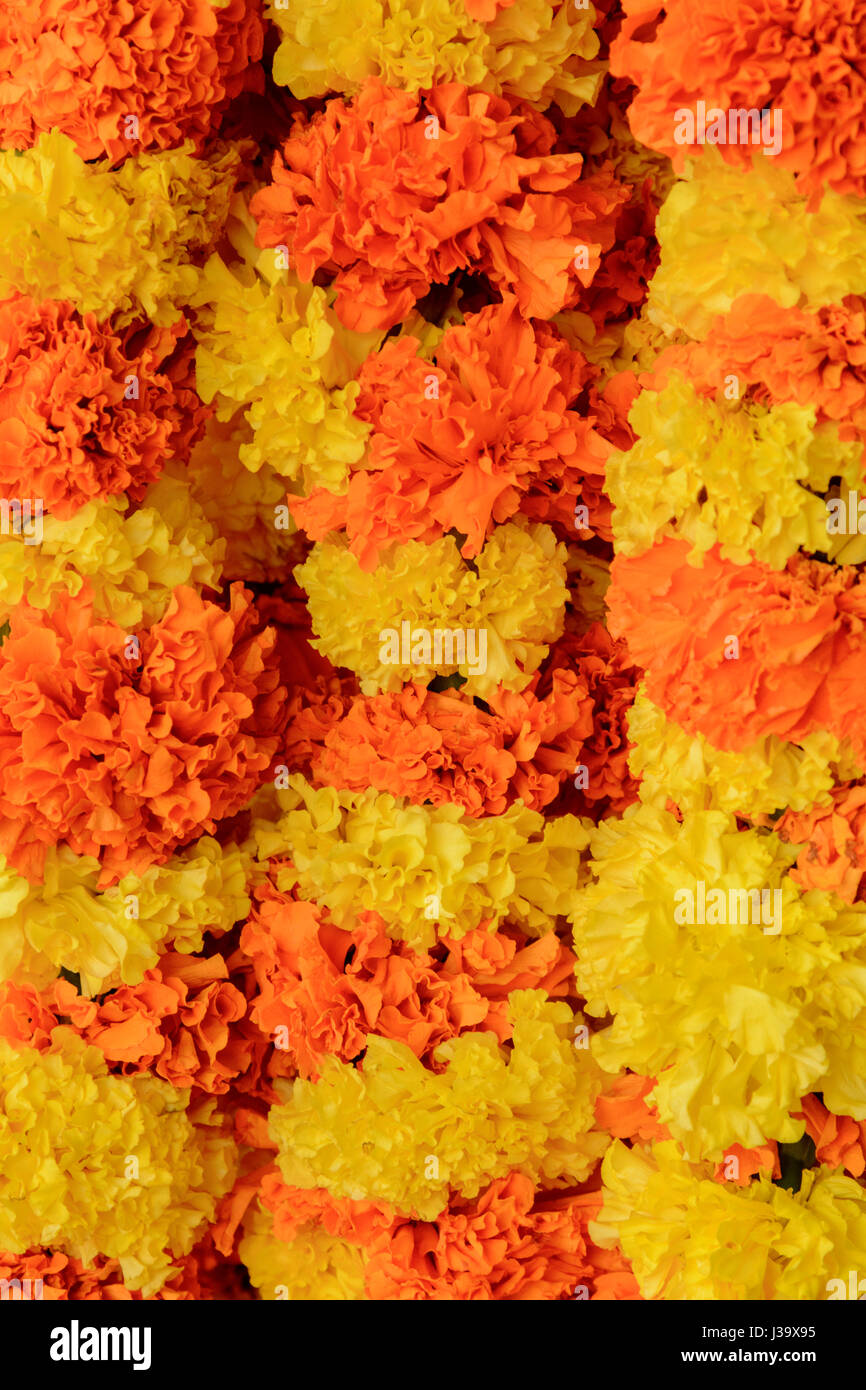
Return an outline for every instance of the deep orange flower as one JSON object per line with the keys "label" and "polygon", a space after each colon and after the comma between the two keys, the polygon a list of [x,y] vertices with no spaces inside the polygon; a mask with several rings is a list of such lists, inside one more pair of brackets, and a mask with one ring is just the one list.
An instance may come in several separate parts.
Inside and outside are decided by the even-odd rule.
{"label": "deep orange flower", "polygon": [[741,1187],[747,1187],[754,1176],[764,1172],[774,1179],[781,1177],[781,1166],[776,1141],[769,1141],[767,1144],[747,1149],[735,1143],[726,1150],[722,1160],[717,1164],[713,1175],[715,1181]]}
{"label": "deep orange flower", "polygon": [[595,1112],[597,1126],[611,1134],[613,1138],[649,1142],[671,1138],[666,1126],[659,1120],[656,1108],[645,1098],[657,1083],[655,1077],[647,1077],[632,1073],[624,1073],[612,1079],[596,1100]]}
{"label": "deep orange flower", "polygon": [[434,692],[415,682],[396,692],[363,697],[333,681],[300,692],[285,736],[284,755],[290,768],[303,771],[314,783],[361,791],[371,787],[420,804],[458,804],[472,816],[500,814],[517,799],[539,811],[557,796],[563,778],[572,772],[585,741],[593,735],[593,699],[588,688],[596,672],[583,673],[577,661],[574,669],[561,668],[551,675],[543,699],[534,693],[538,677],[521,693],[499,690],[487,697],[487,711],[454,691]]}
{"label": "deep orange flower", "polygon": [[259,992],[251,1001],[251,1017],[264,1035],[282,1042],[303,1077],[318,1077],[320,1061],[329,1053],[350,1062],[364,1054],[368,1032],[400,1040],[434,1069],[440,1068],[431,1055],[443,1041],[465,1031],[493,1030],[502,1042],[512,1036],[506,998],[512,988],[542,988],[552,997],[565,997],[572,989],[573,953],[551,933],[530,944],[514,927],[492,934],[479,928],[454,944],[445,939],[430,952],[416,952],[389,937],[376,913],[360,912],[351,932],[334,926],[326,909],[299,900],[267,884],[257,891],[255,907],[241,935],[241,948],[253,964]]}
{"label": "deep orange flower", "polygon": [[93,624],[90,592],[60,598],[51,613],[19,605],[11,620],[11,631],[0,651],[0,850],[20,873],[39,881],[47,845],[62,843],[101,860],[103,884],[167,858],[174,849],[238,810],[258,786],[278,745],[285,691],[278,684],[272,631],[262,630],[248,591],[233,584],[227,611],[185,587],[177,588],[164,616],[131,645],[129,635],[113,622]]}
{"label": "deep orange flower", "polygon": [[702,568],[687,564],[688,542],[667,537],[639,557],[616,557],[607,596],[612,633],[625,635],[634,659],[646,668],[648,696],[675,722],[705,735],[716,747],[737,750],[770,733],[794,743],[816,728],[850,739],[855,755],[866,756],[866,731],[860,694],[866,681],[866,642],[862,625],[866,616],[866,583],[855,567],[833,566],[795,555],[782,572],[758,562],[740,566],[721,558],[718,545],[706,553]]}
{"label": "deep orange flower", "polygon": [[186,458],[209,413],[193,390],[192,350],[188,342],[177,347],[187,328],[182,318],[172,329],[137,323],[117,335],[108,324],[100,325],[93,314],[79,314],[69,302],[37,301],[18,293],[0,304],[0,497],[42,499],[46,511],[65,519],[90,500],[126,491],[132,501],[140,500],[148,484],[158,478],[166,457]]}
{"label": "deep orange flower", "polygon": [[773,827],[782,838],[803,847],[791,875],[804,891],[815,888],[835,893],[846,902],[866,901],[866,784],[852,783],[832,789],[830,805],[813,807],[803,812],[786,811]]}
{"label": "deep orange flower", "polygon": [[263,72],[257,64],[263,53],[263,26],[259,0],[230,0],[220,7],[207,0],[161,0],[158,5],[135,6],[122,0],[6,0],[0,11],[0,142],[3,148],[30,149],[42,131],[60,130],[73,140],[82,159],[91,160],[107,155],[115,162],[149,147],[172,148],[191,137],[199,151],[207,135],[218,128],[226,101],[246,89],[262,90]]}
{"label": "deep orange flower", "polygon": [[[866,196],[866,78],[861,67],[866,19],[863,0],[818,0],[806,6],[799,0],[732,0],[723,7],[709,7],[700,0],[624,0],[625,22],[611,49],[611,71],[634,80],[639,91],[629,110],[630,127],[638,140],[669,155],[679,170],[685,157],[699,155],[701,146],[680,144],[675,140],[676,111],[688,108],[694,113],[698,99],[706,100],[706,108],[774,110],[782,113],[782,147],[774,156],[782,167],[795,171],[800,190],[819,196],[825,186],[856,197]],[[750,164],[756,147],[742,142],[716,145],[727,162]]]}
{"label": "deep orange flower", "polygon": [[260,246],[287,245],[301,280],[310,281],[319,270],[336,277],[336,311],[346,326],[361,331],[388,328],[401,320],[434,283],[444,283],[458,269],[487,275],[499,291],[515,293],[522,314],[547,318],[571,302],[580,283],[590,284],[602,252],[613,244],[617,211],[629,194],[607,169],[581,179],[581,154],[552,155],[555,129],[542,115],[518,102],[450,83],[434,87],[423,99],[369,78],[351,103],[336,97],[307,124],[300,118],[274,163],[272,184],[256,193],[250,208],[259,223],[257,241]]}
{"label": "deep orange flower", "polygon": [[[571,770],[579,776],[563,778],[560,797],[551,809],[557,813],[567,811],[597,820],[609,814],[619,814],[636,800],[638,783],[628,769],[628,755],[631,745],[628,738],[627,719],[642,672],[623,637],[614,639],[602,623],[594,622],[581,632],[567,631],[551,648],[535,689],[538,697],[545,701],[563,673],[575,668],[586,684],[592,704],[592,732],[583,740]],[[541,749],[535,761],[543,765],[547,750]],[[581,785],[585,777],[577,772],[580,765],[586,769],[586,786]]]}
{"label": "deep orange flower", "polygon": [[658,391],[672,370],[682,371],[702,393],[720,393],[728,373],[740,377],[740,393],[766,404],[791,401],[815,408],[818,422],[838,422],[840,438],[866,440],[866,300],[850,295],[842,303],[823,306],[813,313],[795,307],[785,308],[767,295],[741,295],[734,303],[729,313],[714,320],[704,341],[668,347],[658,356],[651,371],[640,376],[641,385]]}
{"label": "deep orange flower", "polygon": [[380,551],[395,541],[434,540],[455,527],[467,537],[460,553],[469,558],[479,553],[496,523],[508,520],[531,498],[533,519],[573,521],[576,503],[586,502],[589,514],[588,535],[599,532],[610,540],[610,505],[601,506],[604,466],[611,447],[572,406],[590,375],[585,357],[571,349],[551,325],[524,321],[515,298],[508,294],[502,303],[466,316],[465,324],[448,329],[434,355],[435,365],[417,354],[420,343],[412,336],[390,341],[367,359],[358,377],[361,389],[354,413],[373,426],[363,460],[352,473],[346,493],[339,495],[318,488],[305,500],[290,500],[294,519],[316,540],[332,529],[345,529],[363,570],[375,568]]}
{"label": "deep orange flower", "polygon": [[866,1171],[866,1122],[859,1122],[848,1116],[833,1115],[816,1095],[811,1094],[802,1098],[802,1111],[797,1114],[805,1119],[807,1135],[815,1142],[817,1161],[835,1168],[841,1166],[855,1178],[861,1179]]}

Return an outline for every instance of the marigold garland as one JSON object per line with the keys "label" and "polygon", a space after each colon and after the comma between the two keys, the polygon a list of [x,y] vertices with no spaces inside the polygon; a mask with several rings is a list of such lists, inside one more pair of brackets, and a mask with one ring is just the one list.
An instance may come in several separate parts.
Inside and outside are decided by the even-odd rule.
{"label": "marigold garland", "polygon": [[[0,12],[0,1275],[48,1300],[803,1300],[823,1298],[866,1259],[866,532],[866,156],[863,0],[729,0],[723,8],[687,0],[491,0],[139,1],[10,0]],[[700,103],[754,121],[758,140],[692,139]]]}

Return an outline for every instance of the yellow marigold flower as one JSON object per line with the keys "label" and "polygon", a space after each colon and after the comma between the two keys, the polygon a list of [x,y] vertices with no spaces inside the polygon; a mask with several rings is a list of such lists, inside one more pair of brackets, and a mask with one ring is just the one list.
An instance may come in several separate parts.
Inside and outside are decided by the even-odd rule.
{"label": "yellow marigold flower", "polygon": [[23,598],[36,608],[49,608],[60,593],[78,594],[86,580],[94,596],[96,613],[132,629],[140,623],[152,623],[164,614],[176,585],[218,588],[222,581],[222,560],[225,544],[192,496],[179,465],[175,477],[167,470],[147,492],[140,507],[126,515],[127,500],[122,496],[87,503],[66,521],[47,515],[43,521],[43,538],[39,546],[29,546],[22,535],[0,538],[0,621],[4,621]]}
{"label": "yellow marigold flower", "polygon": [[215,1124],[212,1102],[198,1111],[198,1125],[187,1111],[189,1092],[152,1077],[127,1078],[109,1075],[102,1051],[86,1044],[70,1029],[50,1052],[14,1048],[0,1040],[0,1244],[16,1254],[34,1245],[56,1248],[88,1264],[99,1254],[119,1260],[125,1285],[149,1297],[177,1271],[171,1260],[188,1252],[215,1214],[216,1200],[230,1188],[236,1172],[236,1148]]}
{"label": "yellow marigold flower", "polygon": [[[316,647],[337,665],[356,670],[364,694],[400,689],[407,680],[429,683],[435,676],[458,673],[466,679],[465,690],[482,697],[500,684],[516,690],[523,689],[562,630],[567,592],[565,581],[566,548],[546,525],[521,521],[498,525],[476,560],[477,573],[463,562],[455,539],[447,535],[428,545],[417,540],[392,546],[373,572],[362,571],[343,536],[314,545],[305,564],[293,572],[308,596]],[[435,634],[440,633],[441,663],[435,666]],[[447,659],[459,655],[459,635],[464,643],[464,661]]]}
{"label": "yellow marigold flower", "polygon": [[833,1280],[841,1279],[847,1292],[850,1271],[866,1269],[866,1191],[854,1179],[824,1167],[804,1171],[799,1192],[790,1192],[762,1175],[743,1188],[712,1181],[711,1171],[689,1165],[670,1141],[655,1143],[651,1149],[629,1148],[617,1140],[603,1160],[603,1205],[598,1220],[590,1225],[591,1238],[604,1248],[619,1246],[631,1264],[644,1298],[667,1300],[815,1300],[833,1297]]}
{"label": "yellow marigold flower", "polygon": [[57,131],[42,134],[32,150],[0,152],[0,299],[16,289],[40,299],[71,299],[81,313],[116,314],[114,326],[123,326],[143,311],[156,324],[171,324],[198,284],[200,258],[214,243],[225,220],[240,161],[238,151],[218,143],[206,158],[195,158],[191,141],[175,149],[130,157],[113,170],[106,159],[86,163],[77,154],[71,139]]}
{"label": "yellow marigold flower", "polygon": [[[199,311],[195,325],[197,389],[205,403],[215,402],[218,419],[227,422],[241,406],[253,437],[239,446],[238,456],[245,467],[257,473],[266,462],[280,475],[298,481],[306,492],[319,485],[337,492],[348,484],[348,465],[361,459],[369,426],[352,414],[360,387],[352,378],[367,351],[378,344],[382,335],[353,335],[338,322],[325,291],[312,285],[301,285],[288,269],[277,271],[273,249],[228,265],[216,254],[206,264],[194,302]],[[235,214],[245,243],[247,231],[238,199]]]}
{"label": "yellow marigold flower", "polygon": [[244,1233],[239,1244],[240,1259],[246,1265],[252,1285],[263,1300],[366,1301],[364,1272],[367,1256],[357,1245],[330,1235],[321,1225],[306,1222],[291,1241],[280,1240],[273,1233],[271,1216],[256,1206],[244,1222]]}
{"label": "yellow marigold flower", "polygon": [[686,178],[675,184],[659,213],[655,231],[661,246],[661,262],[649,287],[648,310],[650,318],[671,333],[678,328],[697,338],[705,336],[714,317],[727,312],[741,293],[770,294],[780,305],[813,308],[842,300],[847,294],[866,294],[866,202],[827,191],[816,211],[807,211],[807,199],[795,192],[793,175],[757,153],[751,169],[725,164],[709,146],[703,156],[687,168]]}
{"label": "yellow marigold flower", "polygon": [[844,776],[858,777],[861,771],[833,736],[820,730],[805,737],[799,747],[771,735],[738,752],[717,749],[701,733],[691,734],[673,722],[648,697],[642,684],[627,717],[629,738],[633,744],[628,757],[631,775],[642,780],[638,791],[642,802],[663,810],[670,800],[684,813],[710,809],[740,813],[749,818],[772,814],[786,808],[801,811],[815,804],[828,802],[830,789]]}
{"label": "yellow marigold flower", "polygon": [[[606,1071],[630,1070],[660,1078],[651,1096],[662,1120],[690,1158],[718,1158],[734,1142],[749,1148],[773,1139],[791,1143],[803,1134],[803,1122],[790,1118],[804,1093],[821,1090],[834,1113],[866,1116],[866,904],[845,905],[831,893],[797,891],[787,872],[798,851],[768,831],[738,830],[733,816],[714,810],[688,813],[681,824],[667,811],[639,804],[600,824],[591,839],[591,871],[596,881],[579,894],[574,918],[578,987],[590,1015],[614,1014],[613,1022],[593,1037],[594,1053]],[[757,903],[747,895],[762,891]]]}
{"label": "yellow marigold flower", "polygon": [[822,496],[834,475],[840,475],[854,488],[861,477],[861,442],[840,443],[836,424],[815,426],[816,410],[787,402],[770,407],[704,397],[680,373],[673,373],[661,392],[641,391],[630,410],[629,421],[638,438],[628,452],[614,451],[607,464],[606,488],[613,503],[614,544],[618,554],[643,554],[662,534],[679,536],[691,542],[690,563],[701,564],[701,555],[720,542],[723,557],[745,565],[754,557],[779,570],[798,549],[827,552],[827,512]]}
{"label": "yellow marigold flower", "polygon": [[595,59],[601,45],[594,30],[597,15],[591,4],[581,8],[564,0],[521,0],[486,24],[468,16],[464,0],[362,0],[350,8],[341,0],[313,0],[303,7],[275,5],[272,0],[266,11],[279,30],[282,40],[274,58],[273,78],[302,99],[334,92],[353,93],[368,75],[378,75],[388,84],[413,92],[448,80],[521,98],[543,110],[555,103],[569,116],[598,96],[604,65]]}
{"label": "yellow marigold flower", "polygon": [[319,1082],[295,1081],[288,1103],[270,1108],[269,1129],[279,1148],[278,1162],[286,1182],[303,1188],[326,1186],[334,1196],[389,1201],[401,1212],[432,1221],[444,1209],[451,1190],[472,1198],[491,1180],[515,1169],[548,1186],[584,1181],[607,1144],[606,1136],[593,1131],[595,1098],[600,1088],[600,1073],[588,1050],[575,1048],[572,1038],[573,1016],[567,1004],[549,1002],[543,991],[516,991],[509,996],[509,1011],[514,1024],[513,1049],[507,1054],[491,1032],[463,1034],[438,1047],[435,1057],[449,1064],[440,1074],[427,1070],[405,1044],[370,1033],[362,1070],[327,1056]]}
{"label": "yellow marigold flower", "polygon": [[297,529],[286,507],[286,481],[267,462],[254,474],[241,463],[240,450],[251,445],[253,433],[240,412],[225,423],[210,418],[203,438],[193,449],[187,474],[190,493],[225,546],[225,555],[222,567],[225,580],[239,579],[252,582],[283,581],[287,571],[298,558]]}
{"label": "yellow marigold flower", "polygon": [[387,793],[339,791],[332,787],[313,788],[298,774],[290,779],[293,805],[276,823],[254,821],[253,836],[260,859],[290,854],[292,863],[277,870],[277,883],[282,890],[297,886],[300,897],[326,906],[337,925],[351,927],[359,910],[374,910],[381,916],[390,935],[420,949],[435,944],[437,922],[443,935],[458,938],[486,923],[493,930],[506,919],[534,938],[552,929],[555,917],[567,915],[576,907],[581,851],[588,844],[590,824],[570,815],[547,819],[517,802],[500,815],[474,819],[456,805],[409,805]]}
{"label": "yellow marigold flower", "polygon": [[110,889],[98,892],[99,865],[92,857],[77,856],[65,846],[48,851],[43,884],[31,886],[4,867],[0,883],[0,979],[10,979],[34,953],[52,965],[52,978],[60,968],[81,975],[83,992],[97,994],[122,983],[137,984],[169,945],[179,952],[192,953],[202,949],[204,932],[228,931],[250,911],[246,886],[249,858],[234,846],[222,847],[209,836],[203,836],[190,847],[177,852],[165,864],[150,867],[142,877],[128,875]]}

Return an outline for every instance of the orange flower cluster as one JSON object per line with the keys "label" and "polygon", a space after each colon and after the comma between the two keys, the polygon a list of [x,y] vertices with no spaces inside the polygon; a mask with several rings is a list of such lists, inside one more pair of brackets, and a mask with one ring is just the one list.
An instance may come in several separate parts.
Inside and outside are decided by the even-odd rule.
{"label": "orange flower cluster", "polygon": [[417,952],[389,937],[375,912],[361,912],[351,933],[336,926],[325,910],[267,885],[259,891],[252,914],[241,935],[241,949],[253,964],[258,989],[251,1002],[251,1019],[270,1038],[285,1030],[284,1049],[291,1053],[301,1076],[316,1078],[322,1058],[329,1053],[349,1062],[362,1057],[369,1032],[401,1041],[435,1070],[441,1068],[432,1055],[439,1044],[465,1031],[490,1030],[504,1043],[513,1032],[508,1016],[508,995],[512,989],[539,988],[555,999],[574,994],[573,953],[552,933],[530,943],[517,928],[507,927],[493,935],[482,927],[454,942],[444,936],[432,952]]}
{"label": "orange flower cluster", "polygon": [[139,872],[245,805],[277,749],[284,689],[278,684],[273,633],[262,628],[248,592],[236,584],[227,611],[188,588],[177,589],[164,617],[138,638],[111,622],[94,623],[90,594],[61,598],[49,613],[20,605],[0,654],[0,850],[20,873],[38,882],[47,846],[62,844],[99,860],[106,885],[130,871]]}
{"label": "orange flower cluster", "polygon": [[72,139],[82,159],[91,160],[106,155],[114,162],[145,148],[171,148],[189,138],[200,148],[208,135],[217,130],[227,102],[246,89],[262,89],[261,59],[264,33],[259,0],[228,0],[220,6],[208,0],[162,0],[158,6],[137,8],[125,0],[9,0],[0,11],[0,143],[5,148],[30,149],[42,131],[59,130]]}
{"label": "orange flower cluster", "polygon": [[299,121],[274,162],[273,183],[253,197],[251,209],[259,223],[257,241],[262,247],[286,245],[302,280],[310,281],[319,270],[334,278],[337,312],[345,326],[362,332],[388,328],[399,322],[431,289],[461,270],[486,275],[497,290],[513,292],[522,314],[548,318],[574,300],[579,283],[590,283],[602,253],[613,244],[617,212],[629,193],[609,172],[581,177],[581,154],[552,155],[556,130],[543,116],[519,103],[451,83],[440,84],[422,100],[370,77],[352,102],[334,98],[310,122]]}
{"label": "orange flower cluster", "polygon": [[[615,558],[608,597],[611,632],[626,635],[635,660],[645,667],[648,694],[683,728],[703,734],[718,748],[741,749],[770,733],[794,743],[818,728],[849,738],[856,755],[866,756],[866,726],[861,718],[859,693],[866,678],[866,651],[859,637],[866,612],[866,587],[857,568],[826,564],[798,555],[780,572],[757,561],[744,566],[722,559],[718,545],[706,554],[702,567],[688,565],[689,543],[667,537],[640,556]],[[725,658],[726,643],[731,634],[737,638],[739,659]]]}
{"label": "orange flower cluster", "polygon": [[[628,112],[631,127],[638,140],[669,155],[675,162],[688,152],[675,139],[675,111],[694,107],[702,96],[712,108],[774,110],[783,112],[783,145],[776,156],[783,167],[795,170],[800,189],[819,198],[825,188],[862,197],[866,194],[866,78],[857,63],[863,52],[863,10],[861,0],[821,0],[804,7],[799,0],[733,0],[722,9],[692,0],[622,0],[626,20],[611,47],[611,70],[634,81],[640,89]],[[752,152],[748,145],[732,143],[718,146],[726,159],[749,164]]]}
{"label": "orange flower cluster", "polygon": [[90,314],[80,315],[69,302],[43,301],[17,294],[0,303],[0,491],[4,497],[40,497],[47,512],[66,519],[88,501],[125,492],[132,501],[140,501],[148,484],[160,475],[166,456],[185,460],[209,413],[195,393],[191,345],[183,318],[170,330],[139,322],[117,333]]}
{"label": "orange flower cluster", "polygon": [[640,1297],[634,1278],[619,1254],[595,1247],[586,1229],[601,1207],[597,1191],[539,1193],[526,1176],[516,1172],[494,1181],[474,1200],[456,1198],[434,1222],[406,1221],[379,1204],[335,1199],[324,1190],[304,1191],[286,1186],[277,1175],[266,1176],[262,1184],[262,1204],[274,1214],[274,1231],[283,1238],[292,1238],[306,1221],[317,1220],[331,1233],[360,1246],[365,1251],[365,1286],[369,1298],[391,1300],[545,1300],[574,1297],[630,1300]]}
{"label": "orange flower cluster", "polygon": [[601,488],[609,447],[593,427],[592,420],[569,408],[589,378],[588,364],[550,325],[523,320],[515,298],[507,294],[503,303],[466,316],[464,325],[447,329],[431,363],[418,354],[419,341],[411,336],[389,341],[365,363],[358,377],[361,389],[354,413],[373,427],[366,453],[342,496],[318,488],[291,508],[296,521],[315,540],[333,529],[345,529],[362,568],[374,569],[381,551],[393,541],[432,540],[448,531],[458,516],[467,536],[461,553],[468,558],[477,554],[494,527],[523,509],[536,520],[571,523],[576,504],[585,503],[591,522],[586,531],[610,539],[609,504]]}
{"label": "orange flower cluster", "polygon": [[857,438],[866,443],[866,310],[862,299],[849,295],[839,304],[824,305],[815,312],[783,307],[767,295],[740,295],[728,314],[717,317],[703,340],[672,346],[659,353],[651,370],[642,374],[639,382],[648,389],[660,391],[672,370],[682,372],[702,394],[720,393],[730,373],[739,377],[740,394],[765,405],[790,401],[815,408],[818,422],[836,422],[841,440]]}

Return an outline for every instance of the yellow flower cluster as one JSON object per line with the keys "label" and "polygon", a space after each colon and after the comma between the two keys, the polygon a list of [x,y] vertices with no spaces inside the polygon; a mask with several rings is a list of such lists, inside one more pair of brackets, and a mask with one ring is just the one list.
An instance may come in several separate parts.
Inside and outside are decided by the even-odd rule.
{"label": "yellow flower cluster", "polygon": [[722,556],[744,565],[754,557],[779,570],[797,550],[828,551],[827,513],[822,496],[835,474],[855,488],[861,476],[861,442],[840,443],[836,425],[815,426],[815,410],[784,402],[771,408],[702,396],[677,372],[659,392],[643,390],[630,410],[629,421],[639,439],[627,452],[614,452],[607,465],[606,488],[614,505],[614,542],[618,555],[641,554],[664,534],[676,534],[692,543],[691,563],[720,542]]}
{"label": "yellow flower cluster", "polygon": [[299,482],[305,492],[318,485],[339,491],[348,484],[348,466],[362,458],[369,427],[352,413],[360,388],[352,379],[369,349],[378,344],[381,335],[355,335],[340,324],[328,303],[334,296],[312,285],[301,285],[290,271],[278,269],[275,251],[256,252],[251,246],[244,210],[236,199],[234,232],[249,257],[228,265],[216,254],[205,265],[194,303],[198,311],[195,324],[197,392],[206,403],[215,402],[218,420],[228,421],[241,406],[253,437],[239,446],[238,457],[255,474],[267,462],[276,473]]}
{"label": "yellow flower cluster", "polygon": [[78,156],[71,140],[58,131],[43,134],[32,150],[0,152],[0,298],[17,289],[39,299],[70,299],[81,313],[114,314],[113,328],[122,327],[143,311],[155,324],[172,324],[198,284],[200,258],[213,246],[225,221],[241,161],[238,149],[217,144],[205,158],[194,157],[191,143],[172,150],[130,157],[114,170],[107,159],[87,163]]}
{"label": "yellow flower cluster", "polygon": [[211,1101],[196,1116],[187,1110],[190,1094],[152,1077],[127,1078],[109,1075],[103,1054],[67,1029],[51,1051],[42,1053],[33,1048],[15,1049],[0,1039],[0,1247],[17,1254],[34,1245],[52,1246],[89,1264],[98,1253],[119,1260],[126,1286],[149,1297],[176,1271],[171,1258],[187,1254],[215,1212],[216,1200],[232,1186],[237,1166],[234,1142],[219,1130]]}
{"label": "yellow flower cluster", "polygon": [[595,61],[599,48],[594,7],[573,5],[569,0],[522,0],[484,23],[469,16],[464,0],[362,0],[350,7],[342,0],[316,0],[304,6],[270,2],[266,11],[282,35],[273,64],[273,78],[301,99],[336,92],[351,93],[370,75],[380,76],[386,83],[413,92],[448,80],[518,97],[545,111],[554,102],[568,115],[596,99],[603,75],[603,63]]}
{"label": "yellow flower cluster", "polygon": [[689,1165],[671,1142],[655,1143],[651,1149],[629,1148],[616,1141],[603,1160],[603,1206],[598,1220],[590,1225],[590,1236],[603,1247],[619,1246],[631,1262],[644,1298],[681,1300],[813,1300],[829,1298],[833,1279],[841,1279],[847,1289],[850,1270],[863,1270],[866,1259],[866,1190],[851,1177],[824,1167],[803,1173],[801,1189],[795,1194],[761,1176],[742,1189],[714,1182],[708,1169]]}
{"label": "yellow flower cluster", "polygon": [[[772,1139],[790,1143],[802,1136],[803,1122],[790,1118],[805,1093],[820,1090],[834,1113],[866,1118],[866,923],[866,904],[845,905],[835,895],[817,891],[799,893],[786,873],[797,851],[769,832],[739,829],[733,816],[715,810],[691,812],[680,823],[664,810],[641,804],[599,824],[590,843],[592,884],[580,893],[574,919],[578,987],[592,1016],[615,1015],[612,1023],[593,1037],[594,1053],[605,1070],[628,1069],[660,1078],[651,1098],[664,1122],[690,1158],[718,1158],[735,1141],[748,1148]],[[755,903],[737,894],[766,890],[766,902]]]}
{"label": "yellow flower cluster", "polygon": [[408,804],[386,793],[338,791],[332,787],[314,788],[296,775],[283,799],[294,804],[277,822],[254,821],[253,836],[260,860],[290,854],[291,865],[277,869],[277,883],[282,890],[297,886],[299,896],[326,906],[337,926],[351,927],[360,909],[378,912],[389,934],[421,950],[437,941],[436,923],[442,934],[458,938],[484,924],[494,931],[500,923],[512,922],[534,938],[552,929],[556,916],[567,916],[575,909],[581,876],[580,853],[588,844],[590,824],[570,815],[547,819],[517,802],[500,815],[474,819],[453,803],[434,807]]}
{"label": "yellow flower cluster", "polygon": [[664,810],[670,800],[684,813],[713,809],[750,816],[772,815],[786,807],[800,812],[814,805],[829,802],[829,792],[836,782],[860,776],[860,769],[845,748],[831,735],[820,730],[806,736],[798,746],[771,735],[738,752],[716,749],[701,733],[689,733],[665,717],[664,712],[649,699],[642,684],[627,717],[630,742],[629,767],[633,777],[640,779],[639,794],[642,803]]}
{"label": "yellow flower cluster", "polygon": [[[482,697],[501,685],[518,690],[525,688],[553,641],[562,634],[567,593],[565,582],[566,548],[546,525],[521,521],[498,525],[471,568],[461,558],[456,540],[448,535],[428,545],[416,540],[390,547],[373,572],[363,572],[343,537],[315,544],[305,564],[295,569],[295,577],[306,592],[316,640],[312,643],[337,666],[345,666],[357,672],[363,693],[397,690],[407,681],[429,682],[436,676],[457,672],[466,679],[465,690]],[[384,643],[389,632],[400,634],[406,621],[411,629],[486,633],[486,669],[477,672],[468,662],[435,668],[429,660],[385,662]]]}
{"label": "yellow flower cluster", "polygon": [[202,948],[204,932],[226,932],[250,910],[246,887],[249,859],[235,846],[222,847],[209,836],[202,836],[190,847],[177,852],[165,864],[150,867],[141,877],[129,874],[111,889],[96,891],[100,867],[95,859],[76,855],[64,845],[47,853],[44,883],[32,886],[5,865],[0,873],[0,980],[10,979],[25,967],[28,980],[45,983],[62,968],[82,976],[82,990],[95,995],[122,983],[137,984],[165,948],[191,954]]}
{"label": "yellow flower cluster", "polygon": [[433,1221],[446,1204],[451,1190],[472,1198],[491,1180],[515,1169],[546,1185],[578,1183],[587,1177],[606,1146],[606,1136],[593,1131],[594,1106],[601,1075],[588,1050],[576,1048],[572,1039],[573,1014],[567,1005],[549,1002],[543,990],[511,992],[508,1005],[514,1027],[512,1051],[506,1055],[491,1032],[464,1034],[440,1046],[435,1056],[449,1065],[440,1074],[427,1069],[405,1044],[370,1033],[362,1071],[328,1057],[318,1082],[295,1081],[290,1100],[270,1109],[269,1128],[279,1147],[278,1163],[287,1183],[304,1188],[326,1185],[333,1195],[391,1202],[402,1212]]}
{"label": "yellow flower cluster", "polygon": [[827,190],[817,210],[808,211],[807,200],[795,191],[793,175],[757,153],[752,169],[725,164],[714,147],[707,147],[701,159],[687,164],[686,177],[675,184],[659,213],[655,230],[662,249],[661,262],[651,282],[647,304],[648,317],[670,334],[679,329],[698,339],[705,335],[714,317],[727,312],[742,293],[767,294],[782,305],[812,308],[842,300],[847,294],[866,294],[866,203]]}
{"label": "yellow flower cluster", "polygon": [[282,581],[296,554],[297,529],[286,507],[286,482],[266,461],[255,474],[243,465],[240,450],[251,445],[254,435],[239,412],[224,424],[212,417],[208,420],[203,439],[193,448],[187,475],[190,496],[204,514],[225,548],[222,570],[225,580],[239,579],[254,582]]}
{"label": "yellow flower cluster", "polygon": [[191,494],[178,466],[174,477],[168,470],[148,490],[140,507],[129,512],[124,495],[87,503],[66,521],[48,515],[43,522],[43,539],[38,547],[27,544],[22,534],[0,538],[0,621],[5,620],[22,599],[39,608],[50,608],[61,592],[78,593],[86,581],[94,597],[94,613],[130,628],[158,620],[164,614],[176,585],[220,588],[225,544]]}
{"label": "yellow flower cluster", "polygon": [[311,1222],[304,1224],[292,1240],[284,1241],[273,1235],[271,1216],[256,1205],[245,1220],[243,1235],[239,1244],[239,1255],[247,1270],[251,1283],[264,1301],[299,1300],[332,1301],[354,1301],[366,1299],[364,1276],[366,1256],[358,1246],[328,1234],[322,1226]]}

